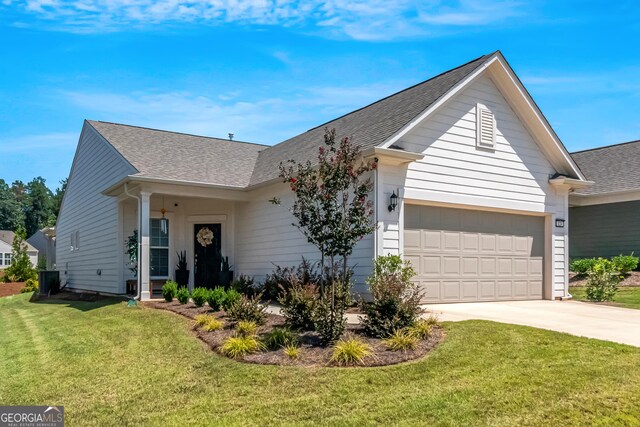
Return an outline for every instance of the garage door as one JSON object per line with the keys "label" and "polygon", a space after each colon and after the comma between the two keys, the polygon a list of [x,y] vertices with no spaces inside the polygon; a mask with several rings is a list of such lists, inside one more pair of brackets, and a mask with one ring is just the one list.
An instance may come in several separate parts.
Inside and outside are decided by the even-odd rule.
{"label": "garage door", "polygon": [[540,217],[426,206],[405,205],[404,255],[412,264],[417,273],[416,279],[425,292],[425,302],[452,302],[541,299],[543,292],[544,218]]}

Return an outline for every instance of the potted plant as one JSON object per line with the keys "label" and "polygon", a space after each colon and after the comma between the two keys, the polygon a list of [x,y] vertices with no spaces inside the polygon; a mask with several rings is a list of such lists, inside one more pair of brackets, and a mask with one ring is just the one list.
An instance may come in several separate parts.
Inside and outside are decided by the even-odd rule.
{"label": "potted plant", "polygon": [[230,267],[229,262],[228,256],[221,256],[221,270],[219,274],[219,284],[227,288],[233,279],[233,272]]}
{"label": "potted plant", "polygon": [[178,261],[176,266],[175,275],[175,281],[178,283],[179,287],[187,287],[189,280],[190,272],[188,268],[186,256],[186,251],[177,252]]}
{"label": "potted plant", "polygon": [[[129,269],[133,275],[137,277],[138,267],[138,230],[136,229],[129,235],[125,244],[126,249],[126,253],[129,259]],[[126,294],[131,295],[136,294],[137,290],[137,279],[127,279],[126,282]]]}

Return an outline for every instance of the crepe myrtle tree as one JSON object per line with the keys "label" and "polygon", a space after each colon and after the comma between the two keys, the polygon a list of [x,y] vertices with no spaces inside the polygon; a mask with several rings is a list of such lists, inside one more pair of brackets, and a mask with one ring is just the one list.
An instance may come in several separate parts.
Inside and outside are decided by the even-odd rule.
{"label": "crepe myrtle tree", "polygon": [[330,327],[328,342],[338,338],[344,328],[343,317],[350,286],[350,275],[348,265],[348,260],[358,242],[365,236],[373,232],[376,227],[373,220],[373,204],[369,196],[374,186],[368,174],[377,167],[377,160],[365,161],[361,159],[361,151],[348,136],[337,141],[335,129],[325,129],[324,144],[318,148],[317,165],[309,161],[301,163],[290,160],[279,165],[280,176],[296,195],[291,211],[297,222],[292,224],[302,232],[310,243],[317,247],[321,254],[321,264],[325,283],[321,284],[321,296],[326,305],[328,319],[323,319],[336,328]]}

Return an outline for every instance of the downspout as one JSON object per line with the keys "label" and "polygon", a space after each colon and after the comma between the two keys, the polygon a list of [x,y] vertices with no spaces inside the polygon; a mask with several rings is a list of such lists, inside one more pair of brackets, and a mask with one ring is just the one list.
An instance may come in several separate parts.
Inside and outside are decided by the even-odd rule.
{"label": "downspout", "polygon": [[[138,232],[138,249],[137,260],[138,264],[137,275],[137,294],[136,299],[140,301],[141,295],[141,270],[140,243],[140,232]],[[129,197],[136,199],[138,203],[137,206],[138,226],[138,230],[142,229],[141,228],[141,199],[137,196],[130,193],[128,187],[128,182],[124,182],[124,193]]]}

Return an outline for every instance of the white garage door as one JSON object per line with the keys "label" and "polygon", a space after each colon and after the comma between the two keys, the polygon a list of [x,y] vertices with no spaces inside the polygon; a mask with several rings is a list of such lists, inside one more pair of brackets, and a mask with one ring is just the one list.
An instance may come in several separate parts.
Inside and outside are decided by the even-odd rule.
{"label": "white garage door", "polygon": [[404,256],[410,261],[417,273],[416,279],[425,292],[424,302],[453,302],[542,299],[543,285],[544,219],[540,217],[427,206],[405,205]]}

